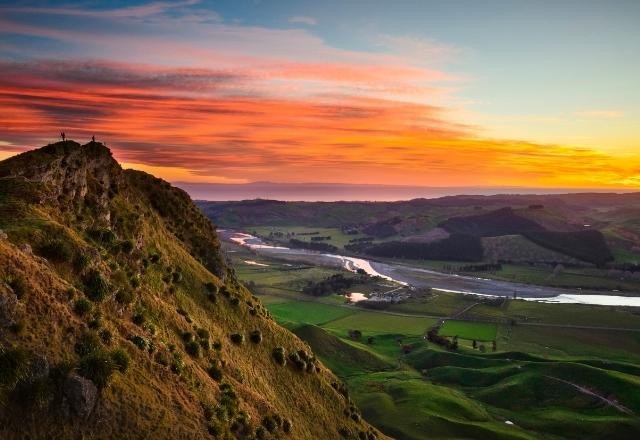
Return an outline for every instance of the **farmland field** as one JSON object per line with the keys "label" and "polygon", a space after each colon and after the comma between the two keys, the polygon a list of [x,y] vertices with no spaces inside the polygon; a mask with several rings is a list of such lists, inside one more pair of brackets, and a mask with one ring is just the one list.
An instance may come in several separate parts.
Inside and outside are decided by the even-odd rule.
{"label": "farmland field", "polygon": [[463,321],[447,320],[440,330],[440,334],[444,336],[457,336],[462,339],[482,341],[492,341],[496,339],[497,330],[496,325],[485,323],[467,322]]}

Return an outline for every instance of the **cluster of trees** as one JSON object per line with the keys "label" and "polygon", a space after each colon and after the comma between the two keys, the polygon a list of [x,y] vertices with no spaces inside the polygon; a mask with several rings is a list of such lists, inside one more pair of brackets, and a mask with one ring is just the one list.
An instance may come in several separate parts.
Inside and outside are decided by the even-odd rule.
{"label": "cluster of trees", "polygon": [[375,223],[367,226],[363,230],[364,233],[380,238],[386,238],[397,234],[397,231],[394,226],[402,221],[399,217],[394,217],[394,218]]}
{"label": "cluster of trees", "polygon": [[298,248],[313,250],[324,252],[335,252],[339,249],[335,246],[327,243],[319,242],[307,242],[302,240],[294,239],[290,239],[289,244],[291,247]]}
{"label": "cluster of trees", "polygon": [[318,241],[331,240],[332,237],[330,236],[313,236],[315,237],[311,237],[311,241]]}
{"label": "cluster of trees", "polygon": [[498,263],[485,263],[483,264],[475,264],[460,266],[457,267],[457,271],[462,272],[490,272],[499,271],[503,269],[502,264]]}
{"label": "cluster of trees", "polygon": [[351,277],[346,277],[342,274],[334,274],[327,278],[318,282],[308,281],[307,285],[303,288],[303,293],[314,296],[324,296],[336,293],[342,293],[354,285],[363,282],[362,275]]}
{"label": "cluster of trees", "polygon": [[373,241],[374,239],[374,237],[364,236],[366,237],[354,238],[349,240],[349,243],[369,243]]}
{"label": "cluster of trees", "polygon": [[427,333],[427,339],[431,342],[450,350],[458,350],[458,337],[454,336],[451,340],[438,334],[438,330],[434,328]]}
{"label": "cluster of trees", "polygon": [[510,208],[504,208],[489,212],[471,216],[457,217],[453,217],[446,220],[438,225],[451,233],[468,234],[482,236],[496,236],[516,234],[520,234],[526,231],[544,231],[544,227],[533,221],[518,215]]}
{"label": "cluster of trees", "polygon": [[406,242],[392,241],[370,246],[365,248],[364,252],[370,255],[381,257],[403,258],[425,260],[441,260],[464,261],[474,262],[483,260],[483,249],[480,237],[460,234],[453,234],[447,238],[438,241],[427,243]]}
{"label": "cluster of trees", "polygon": [[583,230],[581,231],[566,232],[546,231],[528,231],[523,234],[526,238],[539,245],[552,250],[568,255],[577,259],[595,264],[597,266],[603,266],[608,262],[613,261],[614,257],[609,249],[601,232],[596,230]]}

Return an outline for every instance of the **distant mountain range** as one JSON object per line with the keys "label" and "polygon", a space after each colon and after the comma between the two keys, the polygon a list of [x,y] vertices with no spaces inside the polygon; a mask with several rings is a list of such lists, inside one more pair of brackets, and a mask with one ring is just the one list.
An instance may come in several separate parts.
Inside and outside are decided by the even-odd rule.
{"label": "distant mountain range", "polygon": [[556,188],[494,187],[438,187],[394,185],[363,184],[321,183],[290,183],[256,182],[240,184],[174,182],[174,185],[188,192],[194,200],[221,201],[260,199],[267,199],[287,201],[392,201],[409,200],[419,198],[434,198],[458,195],[533,194],[596,193],[614,192],[619,193],[633,192],[631,190]]}

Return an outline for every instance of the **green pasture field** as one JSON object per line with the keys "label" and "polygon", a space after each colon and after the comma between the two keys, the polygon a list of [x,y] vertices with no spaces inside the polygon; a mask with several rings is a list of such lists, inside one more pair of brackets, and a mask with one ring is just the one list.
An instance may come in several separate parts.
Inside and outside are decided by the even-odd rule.
{"label": "green pasture field", "polygon": [[481,341],[492,341],[496,339],[497,329],[496,325],[485,323],[471,322],[451,320],[447,320],[441,328],[439,332],[440,335],[452,337],[457,336],[462,339]]}
{"label": "green pasture field", "polygon": [[305,324],[312,324],[316,325],[325,323],[347,317],[357,312],[346,307],[343,307],[315,302],[309,302],[290,301],[286,302],[267,304],[267,308],[271,312],[278,322],[287,326]]}
{"label": "green pasture field", "polygon": [[436,323],[435,319],[419,317],[404,316],[400,316],[371,311],[359,311],[343,318],[328,322],[322,326],[333,331],[342,331],[345,336],[349,330],[358,330],[362,331],[364,336],[371,335],[396,334],[410,336],[423,335],[432,325]]}

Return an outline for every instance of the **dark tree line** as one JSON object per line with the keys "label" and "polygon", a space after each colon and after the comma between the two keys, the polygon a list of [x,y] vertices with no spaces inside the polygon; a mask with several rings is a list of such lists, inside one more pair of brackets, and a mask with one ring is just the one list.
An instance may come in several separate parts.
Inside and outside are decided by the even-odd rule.
{"label": "dark tree line", "polygon": [[351,277],[346,277],[342,274],[335,274],[325,279],[317,282],[309,281],[307,285],[303,289],[303,293],[314,296],[324,296],[336,293],[343,293],[352,286],[363,282],[363,275]]}
{"label": "dark tree line", "polygon": [[526,238],[539,245],[549,249],[557,251],[583,261],[592,263],[598,266],[602,266],[608,262],[613,261],[614,257],[609,249],[601,232],[596,230],[583,230],[581,231],[567,232],[545,231],[528,231],[523,234]]}
{"label": "dark tree line", "polygon": [[481,241],[479,237],[475,236],[459,234],[453,234],[445,239],[428,243],[405,242],[393,241],[382,243],[364,248],[364,252],[372,256],[426,260],[439,260],[468,261],[470,262],[481,261],[484,255]]}
{"label": "dark tree line", "polygon": [[319,242],[308,242],[296,239],[290,239],[289,244],[291,247],[298,248],[313,250],[325,252],[335,252],[339,249],[335,246],[327,243]]}

